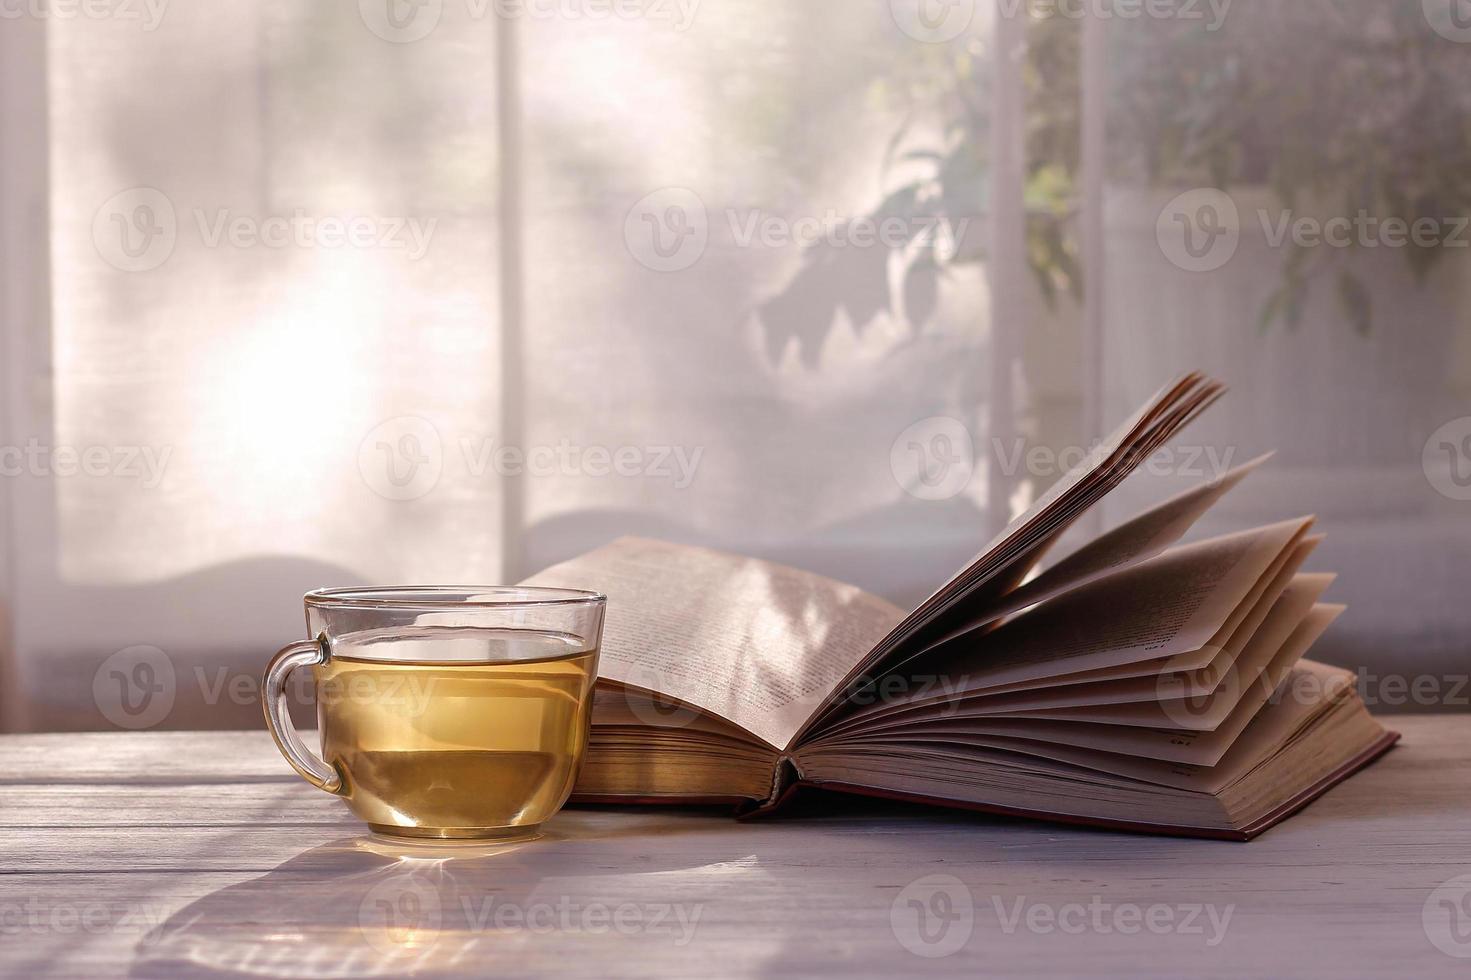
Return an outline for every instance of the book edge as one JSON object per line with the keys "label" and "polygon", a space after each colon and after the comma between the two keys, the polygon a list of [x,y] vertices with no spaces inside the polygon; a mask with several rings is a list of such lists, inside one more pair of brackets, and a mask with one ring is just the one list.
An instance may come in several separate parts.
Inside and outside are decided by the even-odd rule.
{"label": "book edge", "polygon": [[787,806],[802,787],[999,815],[1045,822],[1140,834],[1247,842],[1297,813],[1338,784],[1375,761],[1391,749],[1402,738],[1399,732],[1386,730],[1382,735],[1362,751],[1316,782],[1282,803],[1278,807],[1240,829],[1232,830],[1096,818],[1000,805],[949,800],[846,783],[825,781],[819,783],[800,781],[789,784],[779,797],[737,814],[739,819],[759,819],[775,815]]}

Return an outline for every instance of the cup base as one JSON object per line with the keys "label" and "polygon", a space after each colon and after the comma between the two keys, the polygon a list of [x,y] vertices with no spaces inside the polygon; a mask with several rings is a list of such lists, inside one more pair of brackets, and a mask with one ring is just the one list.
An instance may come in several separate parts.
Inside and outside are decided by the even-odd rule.
{"label": "cup base", "polygon": [[517,827],[453,828],[405,827],[369,823],[369,828],[376,834],[399,839],[426,841],[467,841],[501,843],[522,842],[542,837],[541,824],[535,824]]}

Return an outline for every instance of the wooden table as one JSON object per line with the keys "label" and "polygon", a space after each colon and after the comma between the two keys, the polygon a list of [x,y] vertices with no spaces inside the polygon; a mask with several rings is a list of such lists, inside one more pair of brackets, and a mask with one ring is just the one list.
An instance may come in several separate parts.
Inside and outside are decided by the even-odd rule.
{"label": "wooden table", "polygon": [[369,838],[338,801],[294,778],[263,733],[160,733],[9,736],[0,741],[0,977],[156,977],[191,976],[706,976],[833,973],[844,975],[1194,975],[1466,977],[1471,974],[1471,876],[1471,836],[1471,716],[1394,719],[1406,736],[1400,749],[1252,844],[1157,839],[870,803],[810,808],[798,819],[743,825],[709,812],[579,809],[559,814],[541,841],[502,850],[397,847]]}

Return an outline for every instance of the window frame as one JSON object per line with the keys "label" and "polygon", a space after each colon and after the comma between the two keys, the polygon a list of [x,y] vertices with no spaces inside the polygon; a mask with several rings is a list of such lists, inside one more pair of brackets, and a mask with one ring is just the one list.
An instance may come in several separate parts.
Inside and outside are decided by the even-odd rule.
{"label": "window frame", "polygon": [[[53,432],[49,194],[48,170],[49,150],[46,19],[41,15],[10,20],[0,34],[0,196],[0,447],[22,447],[27,439],[48,437]],[[46,481],[31,475],[0,476],[0,731],[25,731],[30,716],[16,651],[35,620],[45,621],[46,612],[37,603],[47,587],[57,581],[56,567],[45,564],[46,542],[55,540],[55,506]]]}
{"label": "window frame", "polygon": [[[49,445],[55,438],[50,204],[48,23],[44,15],[13,20],[0,35],[0,205],[0,447],[20,447],[33,438]],[[62,581],[56,561],[58,525],[54,483],[42,475],[0,476],[0,731],[27,731],[39,718],[24,680],[27,664],[21,652],[43,654],[47,647],[77,642],[78,631],[54,628],[100,598],[93,589]],[[1017,289],[994,286],[1026,281],[1025,140],[1026,106],[1018,58],[994,56],[992,159],[998,162],[988,204],[992,214],[989,305],[992,327],[987,430],[988,440],[1011,440],[1019,431],[1013,394],[1026,306]],[[522,369],[525,319],[522,102],[517,19],[496,17],[497,137],[501,159],[499,198],[500,211],[501,423],[507,441],[520,441],[527,422]],[[1084,377],[1085,427],[1096,421],[1101,361],[1097,332],[1101,317],[1101,235],[1084,252],[1091,286],[1085,297]],[[502,494],[502,575],[509,583],[530,574],[524,549],[525,487],[520,479],[507,479]],[[993,533],[1004,528],[1020,474],[1005,474],[989,460],[988,522]],[[135,641],[157,611],[102,603],[99,614],[109,618],[120,634],[110,639],[116,648]],[[996,51],[1015,54],[1026,41],[1026,20],[995,9]],[[1102,128],[1085,123],[1085,159],[1101,160]],[[1101,201],[1088,198],[1093,186],[1085,181],[1084,228],[1102,216]],[[1090,15],[1084,29],[1093,35],[1095,71],[1103,25]],[[1088,95],[1102,87],[1084,83],[1085,105],[1103,106]]]}

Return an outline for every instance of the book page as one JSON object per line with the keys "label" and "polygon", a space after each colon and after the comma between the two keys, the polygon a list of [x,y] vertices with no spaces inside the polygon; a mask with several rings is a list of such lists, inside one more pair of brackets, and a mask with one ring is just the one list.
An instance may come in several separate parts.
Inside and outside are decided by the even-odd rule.
{"label": "book page", "polygon": [[[1212,692],[1234,657],[1232,641],[1245,642],[1322,538],[1300,532],[1268,568],[1207,644],[1191,651],[1084,670],[1067,669],[1057,675],[997,683],[986,674],[947,675],[921,674],[906,667],[902,684],[885,677],[883,684],[889,691],[915,691],[913,697],[893,698],[851,707],[833,723],[820,729],[823,741],[851,732],[935,717],[948,717],[994,706],[1036,707],[1116,703],[1157,699],[1161,674],[1181,682],[1181,697]],[[986,642],[984,634],[965,641],[978,646]],[[919,669],[928,665],[921,657]]]}
{"label": "book page", "polygon": [[1090,455],[1090,459],[1048,490],[1023,516],[1014,520],[981,565],[991,565],[990,572],[964,577],[941,622],[965,615],[958,603],[981,609],[996,602],[1024,581],[1032,568],[1077,519],[1130,474],[1185,425],[1212,404],[1225,390],[1218,383],[1199,378],[1192,382],[1187,379],[1174,391],[1174,399],[1149,407],[1141,417],[1144,426],[1131,438],[1124,438],[1120,429]]}
{"label": "book page", "polygon": [[618,731],[632,733],[641,738],[648,738],[666,729],[691,738],[712,735],[749,744],[758,744],[748,731],[715,715],[665,699],[664,695],[653,695],[625,688],[604,680],[595,686],[591,722],[592,726],[604,732]]}
{"label": "book page", "polygon": [[987,547],[895,626],[842,680],[798,733],[798,737],[828,721],[851,696],[864,694],[874,677],[891,670],[956,625],[946,621],[963,599],[984,605],[1016,585],[1035,561],[1083,512],[1128,475],[1172,435],[1218,398],[1225,388],[1195,371],[1165,388],[1036,501],[1027,511],[1012,521]]}
{"label": "book page", "polygon": [[1218,500],[1274,454],[1268,453],[1232,470],[1217,479],[1185,491],[1137,515],[1074,551],[1032,580],[1008,591],[1000,599],[968,614],[967,621],[928,645],[929,649],[966,635],[982,635],[995,627],[1000,619],[1158,555],[1177,542]]}
{"label": "book page", "polygon": [[836,723],[819,729],[818,741],[831,742],[853,732],[869,733],[915,722],[950,719],[996,704],[1021,707],[1040,707],[1079,704],[1104,704],[1152,699],[1156,695],[1161,673],[1206,671],[1223,655],[1204,648],[1191,653],[993,686],[987,684],[984,679],[961,678],[958,682],[939,677],[928,687],[927,696],[918,694],[921,679],[911,675],[908,685],[918,693],[912,701],[861,706],[843,715]]}
{"label": "book page", "polygon": [[[1125,705],[1132,709],[1147,704],[1157,709],[1160,701],[1203,698],[1217,693],[1223,684],[1234,684],[1238,692],[1251,683],[1276,653],[1287,633],[1269,639],[1258,634],[1270,616],[1280,616],[1279,627],[1294,628],[1333,581],[1332,574],[1295,574],[1296,563],[1276,574],[1281,581],[1257,599],[1252,613],[1205,667],[1180,670],[1179,657],[1143,662],[1154,667],[1147,675],[1020,690],[963,692],[943,691],[940,697],[882,713],[853,716],[822,735],[827,740],[852,732],[870,734],[934,720],[1007,716],[1121,722],[1113,718],[1095,718],[1061,713],[1073,708],[1096,712],[1100,707]],[[1253,650],[1245,659],[1256,666],[1249,670],[1241,654],[1251,644]],[[1195,701],[1181,714],[1193,718],[1197,714]]]}
{"label": "book page", "polygon": [[1001,628],[972,642],[964,640],[930,652],[906,668],[967,679],[967,686],[982,678],[991,685],[1188,653],[1206,647],[1310,521],[1305,518],[1223,536],[1176,548],[1148,561],[1062,595],[1006,623]]}
{"label": "book page", "polygon": [[1266,454],[1229,471],[1218,479],[1187,490],[1141,513],[1079,548],[1030,581],[1007,594],[1003,601],[978,617],[978,622],[997,619],[1081,586],[1122,568],[1158,555],[1175,543],[1223,496],[1272,455]]}
{"label": "book page", "polygon": [[1293,678],[1313,677],[1313,683],[1301,686],[1322,691],[1321,697],[1285,697],[1271,702],[1256,715],[1216,766],[1192,765],[1137,756],[1122,755],[1093,748],[1002,736],[970,735],[948,737],[944,743],[1004,751],[1044,758],[1116,776],[1188,791],[1215,793],[1280,751],[1292,739],[1318,719],[1344,701],[1353,689],[1354,675],[1305,660],[1294,669]]}
{"label": "book page", "polygon": [[1181,686],[1173,674],[1159,677],[1155,699],[1104,705],[1088,705],[1017,710],[1009,707],[987,711],[991,716],[1042,718],[1191,731],[1213,731],[1221,725],[1270,665],[1290,634],[1304,621],[1333,579],[1332,574],[1306,574],[1297,576],[1275,601],[1260,623],[1233,636],[1225,651],[1232,663],[1222,671],[1222,681],[1205,694],[1180,694]]}
{"label": "book page", "polygon": [[[1101,761],[1117,774],[1187,790],[1217,792],[1282,750],[1284,746],[1312,723],[1347,700],[1357,702],[1351,695],[1356,677],[1352,673],[1303,659],[1293,670],[1286,684],[1300,690],[1303,696],[1274,697],[1251,720],[1219,762],[1213,766],[1195,766],[1101,753],[1091,753],[1095,758],[1079,763],[1092,766]],[[1087,755],[1087,750],[1072,750]]]}
{"label": "book page", "polygon": [[[1094,447],[1082,461],[1072,467],[1043,493],[1022,513],[1011,520],[977,557],[979,559],[995,551],[1046,514],[1050,508],[1075,492],[1098,473],[1117,452],[1133,448],[1152,423],[1167,415],[1190,392],[1207,381],[1202,374],[1192,373],[1176,380],[1157,391],[1154,396]],[[1147,454],[1135,452],[1129,470],[1141,463]]]}
{"label": "book page", "polygon": [[935,741],[964,743],[968,737],[1002,737],[1026,739],[1189,765],[1212,766],[1219,762],[1263,706],[1274,696],[1307,650],[1345,608],[1341,605],[1318,604],[1282,645],[1268,667],[1220,727],[1209,732],[1146,728],[1081,722],[1020,719],[963,719],[914,725],[902,732],[850,736],[843,744],[876,741]]}
{"label": "book page", "polygon": [[849,585],[776,564],[706,549],[636,538],[622,538],[609,545],[550,568],[528,579],[524,584],[602,591],[608,598],[598,677],[679,700],[732,722],[777,749],[783,749],[810,714],[877,642],[905,617],[902,609]]}

